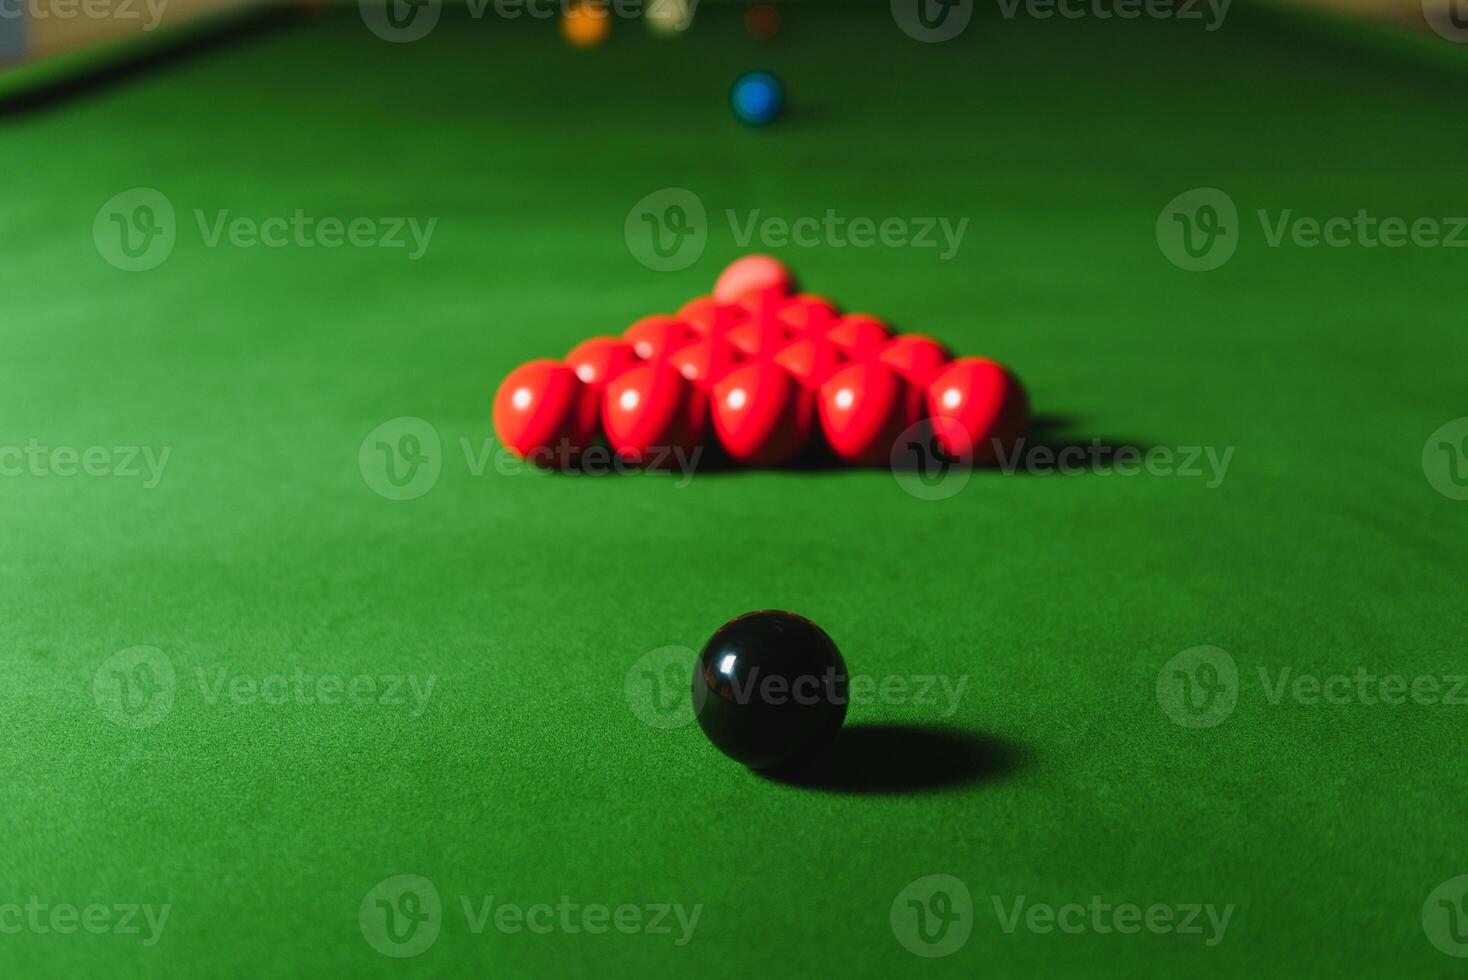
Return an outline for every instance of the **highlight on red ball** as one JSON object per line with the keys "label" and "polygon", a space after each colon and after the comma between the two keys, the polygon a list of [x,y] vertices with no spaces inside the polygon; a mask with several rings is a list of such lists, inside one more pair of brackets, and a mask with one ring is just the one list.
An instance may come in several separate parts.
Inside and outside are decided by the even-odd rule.
{"label": "highlight on red ball", "polygon": [[1016,375],[996,360],[956,355],[943,341],[922,333],[899,333],[875,314],[845,313],[829,297],[799,292],[790,268],[773,256],[754,254],[736,259],[721,272],[707,294],[690,299],[672,312],[643,316],[617,334],[585,339],[560,360],[536,359],[516,368],[502,381],[493,402],[493,425],[499,441],[517,457],[547,468],[572,468],[588,449],[601,445],[629,464],[655,469],[672,452],[696,460],[703,451],[726,466],[769,467],[808,464],[874,467],[893,465],[902,447],[921,431],[920,444],[967,465],[992,466],[1024,436],[1029,420],[1028,395]]}

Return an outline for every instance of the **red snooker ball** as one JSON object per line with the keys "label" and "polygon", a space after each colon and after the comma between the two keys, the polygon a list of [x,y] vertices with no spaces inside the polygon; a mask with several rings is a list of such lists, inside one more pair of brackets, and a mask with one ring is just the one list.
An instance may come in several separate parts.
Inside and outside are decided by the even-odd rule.
{"label": "red snooker ball", "polygon": [[776,466],[788,461],[804,448],[812,431],[814,415],[814,395],[787,372],[767,359],[744,363],[713,386],[712,418],[717,437],[732,459],[752,466]]}
{"label": "red snooker ball", "polygon": [[686,323],[665,314],[655,314],[640,319],[631,325],[623,334],[623,338],[634,350],[638,357],[645,360],[662,357],[694,341],[699,334]]}
{"label": "red snooker ball", "polygon": [[887,343],[891,337],[891,331],[881,320],[866,314],[850,314],[840,318],[827,332],[827,336],[838,346],[852,355],[863,355],[878,349]]}
{"label": "red snooker ball", "polygon": [[847,361],[847,355],[827,339],[818,335],[800,336],[781,347],[774,356],[775,363],[786,370],[805,386],[814,390],[818,389],[830,375]]}
{"label": "red snooker ball", "polygon": [[953,361],[933,378],[926,389],[927,406],[939,444],[952,456],[966,458],[971,450],[974,465],[991,465],[1023,436],[1028,424],[1028,398],[1020,381],[1002,365],[984,358],[964,357]]}
{"label": "red snooker ball", "polygon": [[777,308],[776,314],[785,325],[797,333],[810,333],[815,332],[823,334],[835,324],[840,315],[836,306],[825,298],[812,294],[801,294],[788,299]]}
{"label": "red snooker ball", "polygon": [[911,383],[921,388],[925,387],[940,370],[954,358],[946,346],[933,338],[918,334],[904,334],[893,339],[878,350],[877,359],[895,370]]}
{"label": "red snooker ball", "polygon": [[709,389],[743,361],[740,351],[731,343],[727,334],[713,330],[692,343],[682,347],[666,357],[666,362],[675,369],[686,379],[703,390]]}
{"label": "red snooker ball", "polygon": [[792,332],[776,313],[781,304],[778,297],[762,293],[758,298],[740,304],[748,313],[748,319],[728,330],[727,335],[731,343],[747,356],[772,355],[792,338]]}
{"label": "red snooker ball", "polygon": [[724,332],[742,322],[748,315],[747,311],[735,304],[720,304],[711,296],[700,296],[686,303],[676,314],[677,319],[688,324],[694,331],[702,335],[714,332]]}
{"label": "red snooker ball", "polygon": [[870,358],[852,362],[838,369],[822,384],[819,394],[820,417],[825,438],[838,457],[858,465],[880,465],[889,462],[892,447],[903,431],[922,417],[922,390],[911,385],[892,369]]}
{"label": "red snooker ball", "polygon": [[[521,459],[550,454],[553,460],[563,462],[573,461],[595,439],[599,399],[596,391],[580,380],[572,368],[554,360],[542,359],[529,362],[515,369],[504,379],[495,396],[492,412],[494,429],[501,442]],[[531,459],[551,466],[551,459]]]}
{"label": "red snooker ball", "polygon": [[638,358],[632,346],[615,337],[594,337],[579,344],[569,352],[565,359],[565,364],[572,369],[580,380],[592,388],[599,389],[624,371],[638,363]]}
{"label": "red snooker ball", "polygon": [[712,294],[718,303],[736,303],[752,295],[764,293],[774,293],[782,296],[791,293],[793,286],[793,278],[788,268],[779,260],[767,255],[749,255],[736,260],[723,270],[716,281]]}
{"label": "red snooker ball", "polygon": [[609,444],[623,458],[635,463],[655,464],[669,461],[669,452],[691,453],[702,440],[707,420],[707,395],[664,361],[652,359],[624,372],[606,386],[602,407],[602,424]]}

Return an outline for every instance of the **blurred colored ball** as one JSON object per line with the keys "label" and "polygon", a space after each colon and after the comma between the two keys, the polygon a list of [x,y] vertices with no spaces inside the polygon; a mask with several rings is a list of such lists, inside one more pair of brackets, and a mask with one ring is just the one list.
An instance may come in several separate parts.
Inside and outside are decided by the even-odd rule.
{"label": "blurred colored ball", "polygon": [[567,42],[576,47],[587,48],[600,44],[609,33],[611,19],[610,14],[605,5],[599,4],[590,5],[576,4],[567,9],[561,20],[561,31]]}
{"label": "blurred colored ball", "polygon": [[730,97],[731,106],[736,117],[747,125],[763,126],[773,122],[779,115],[784,105],[784,89],[778,78],[768,71],[750,71],[738,77],[731,88]]}
{"label": "blurred colored ball", "polygon": [[645,19],[650,30],[657,34],[667,36],[685,32],[690,25],[694,14],[689,0],[650,0],[646,10]]}
{"label": "blurred colored ball", "polygon": [[778,8],[769,3],[758,3],[748,9],[745,14],[745,25],[748,32],[751,36],[761,39],[769,39],[778,34],[782,26],[782,16]]}

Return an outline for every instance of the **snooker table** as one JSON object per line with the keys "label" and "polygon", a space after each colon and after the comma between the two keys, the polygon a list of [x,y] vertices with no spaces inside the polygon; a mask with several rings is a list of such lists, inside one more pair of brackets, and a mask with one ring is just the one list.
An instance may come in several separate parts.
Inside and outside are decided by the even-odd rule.
{"label": "snooker table", "polygon": [[[1465,252],[1449,247],[1315,247],[1267,237],[1280,217],[1463,215],[1462,61],[1438,38],[1399,40],[1238,3],[1221,30],[1175,20],[1005,18],[984,7],[960,38],[926,45],[902,36],[885,5],[787,6],[783,35],[764,45],[743,34],[738,8],[706,5],[688,36],[667,40],[621,23],[600,48],[569,49],[549,21],[473,19],[453,7],[422,41],[386,44],[348,7],[311,14],[4,113],[0,149],[7,174],[0,457],[5,805],[0,807],[0,974],[17,977],[450,976],[1363,976],[1460,974],[1468,802],[1462,766],[1467,503],[1433,461],[1465,433]],[[707,470],[692,477],[549,475],[481,464],[494,388],[510,369],[706,292],[721,266],[749,250],[778,253],[812,290],[1013,366],[1029,388],[1036,446],[1230,453],[1225,475],[1096,464],[1071,473],[975,471],[959,493],[927,500],[881,469]],[[722,757],[677,710],[680,660],[734,614],[773,606],[811,616],[873,687],[852,704],[834,762],[800,779],[767,779]],[[740,245],[722,215],[824,215],[968,219],[961,248]],[[296,214],[437,219],[427,248],[263,246],[198,226]],[[629,208],[664,187],[691,190],[709,211],[706,248],[685,268],[651,269],[626,239]],[[1195,188],[1219,188],[1237,208],[1237,249],[1221,267],[1195,272],[1165,244],[1169,201]],[[99,207],[129,188],[153,188],[177,213],[168,259],[141,272],[100,244]],[[731,78],[760,65],[787,81],[788,115],[764,131],[738,127],[724,102]],[[370,475],[371,432],[416,433],[430,485],[408,490]]]}

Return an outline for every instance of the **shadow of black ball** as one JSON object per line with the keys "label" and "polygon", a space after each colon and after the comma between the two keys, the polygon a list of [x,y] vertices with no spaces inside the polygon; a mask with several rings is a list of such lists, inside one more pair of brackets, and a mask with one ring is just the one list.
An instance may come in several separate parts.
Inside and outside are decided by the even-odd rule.
{"label": "shadow of black ball", "polygon": [[1001,779],[1021,770],[1027,758],[1021,745],[995,736],[952,728],[886,724],[850,726],[842,731],[830,749],[820,755],[774,769],[757,770],[759,776],[773,781],[825,792],[875,795],[938,792]]}

